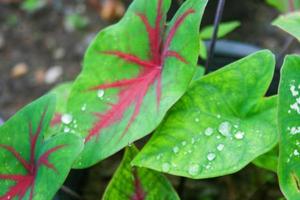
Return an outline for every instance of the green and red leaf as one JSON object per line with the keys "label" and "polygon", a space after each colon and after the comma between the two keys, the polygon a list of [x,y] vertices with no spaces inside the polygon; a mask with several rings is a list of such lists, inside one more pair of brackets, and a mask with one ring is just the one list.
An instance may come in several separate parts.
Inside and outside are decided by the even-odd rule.
{"label": "green and red leaf", "polygon": [[[130,143],[152,132],[161,121],[167,111],[183,94],[189,85],[194,73],[198,56],[198,27],[207,1],[197,0],[189,0],[184,3],[170,23],[166,26],[166,14],[170,5],[170,0],[155,0],[151,1],[141,0],[135,0],[124,17],[119,23],[100,32],[87,51],[84,60],[84,68],[73,87],[68,106],[68,111],[78,126],[74,131],[79,133],[86,139],[85,148],[78,162],[75,167],[82,168],[93,164],[111,155]],[[82,106],[87,107],[83,112]]]}
{"label": "green and red leaf", "polygon": [[[64,181],[75,159],[75,156],[79,154],[82,148],[82,144],[81,139],[74,135],[63,135],[59,137],[54,137],[48,140],[44,140],[44,134],[47,130],[55,108],[55,98],[51,95],[40,99],[26,107],[9,120],[4,125],[0,127],[0,160],[1,164],[0,169],[0,200],[17,199],[27,199],[31,200],[38,199],[51,199]],[[64,157],[64,162],[61,164],[61,157]],[[51,184],[50,189],[48,184]]]}
{"label": "green and red leaf", "polygon": [[105,200],[149,200],[153,199],[158,200],[178,200],[179,198],[172,186],[169,182],[163,175],[158,172],[153,171],[149,169],[143,168],[136,168],[131,166],[131,162],[133,158],[137,155],[138,151],[135,146],[131,146],[126,149],[123,160],[114,175],[106,190],[102,199]]}

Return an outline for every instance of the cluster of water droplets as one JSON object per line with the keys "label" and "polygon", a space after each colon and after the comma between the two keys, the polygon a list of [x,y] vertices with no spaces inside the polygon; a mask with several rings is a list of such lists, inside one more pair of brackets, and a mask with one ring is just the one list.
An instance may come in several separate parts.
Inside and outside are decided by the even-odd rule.
{"label": "cluster of water droplets", "polygon": [[[294,100],[290,107],[288,111],[288,114],[296,113],[296,114],[300,115],[300,84],[298,85],[297,85],[295,80],[292,80],[290,84],[290,93]],[[287,159],[288,164],[293,157],[300,158],[300,143],[297,139],[295,142],[295,147],[290,153]],[[300,124],[295,126],[289,127],[287,127],[287,130],[291,136],[294,136],[300,134]]]}
{"label": "cluster of water droplets", "polygon": [[74,119],[73,115],[69,114],[70,113],[66,113],[61,116],[61,121],[63,125],[63,131],[66,133],[76,133],[76,128],[78,128],[77,120]]}
{"label": "cluster of water droplets", "polygon": [[290,105],[290,109],[288,111],[289,114],[291,114],[293,110],[294,111],[298,114],[300,115],[300,83],[297,87],[297,83],[296,85],[295,80],[293,80],[290,85],[290,90],[291,94],[295,101]]}

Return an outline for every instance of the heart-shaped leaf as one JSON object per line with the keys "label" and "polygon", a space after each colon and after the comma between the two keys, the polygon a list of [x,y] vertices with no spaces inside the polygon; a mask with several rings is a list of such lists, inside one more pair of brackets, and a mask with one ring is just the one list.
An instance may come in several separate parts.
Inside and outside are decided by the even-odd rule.
{"label": "heart-shaped leaf", "polygon": [[300,199],[300,56],[287,56],[284,62],[281,74],[281,78],[279,91],[278,120],[280,136],[279,145],[279,169],[278,167],[279,180],[281,188],[286,197],[291,200]]}
{"label": "heart-shaped leaf", "polygon": [[261,168],[277,173],[278,165],[278,157],[279,151],[277,146],[270,151],[260,156],[254,160],[253,161],[252,163]]}
{"label": "heart-shaped leaf", "polygon": [[103,197],[103,200],[142,200],[146,199],[165,200],[179,200],[179,198],[174,190],[172,186],[164,176],[158,172],[143,168],[133,168],[130,164],[133,158],[137,155],[138,151],[134,146],[127,148],[122,162],[113,177],[107,188]]}
{"label": "heart-shaped leaf", "polygon": [[284,15],[283,15],[277,18],[272,24],[287,32],[295,37],[300,41],[300,12],[296,12]]}
{"label": "heart-shaped leaf", "polygon": [[161,121],[167,111],[185,92],[193,76],[198,56],[198,41],[199,25],[207,0],[186,0],[169,24],[165,27],[166,14],[170,5],[170,0],[134,0],[124,17],[119,23],[100,32],[88,49],[84,59],[84,69],[74,84],[68,105],[68,111],[73,117],[73,122],[78,124],[78,128],[67,127],[80,133],[86,140],[84,150],[75,167],[80,168],[89,166],[111,155],[130,143],[152,132]]}
{"label": "heart-shaped leaf", "polygon": [[0,200],[12,199],[33,200],[39,200],[43,199],[48,200],[52,199],[56,192],[60,187],[64,181],[76,157],[83,148],[82,139],[75,135],[69,134],[56,136],[44,141],[44,134],[47,130],[55,108],[55,96],[48,95],[27,106],[0,127],[0,191]]}
{"label": "heart-shaped leaf", "polygon": [[205,178],[219,176],[235,172],[239,170],[258,156],[270,150],[277,143],[276,114],[276,97],[266,98],[263,97],[272,79],[274,68],[274,57],[272,53],[268,51],[261,51],[225,67],[215,72],[203,77],[194,83],[190,89],[170,111],[164,122],[158,129],[151,139],[133,161],[134,165],[148,168],[172,174],[194,178]]}

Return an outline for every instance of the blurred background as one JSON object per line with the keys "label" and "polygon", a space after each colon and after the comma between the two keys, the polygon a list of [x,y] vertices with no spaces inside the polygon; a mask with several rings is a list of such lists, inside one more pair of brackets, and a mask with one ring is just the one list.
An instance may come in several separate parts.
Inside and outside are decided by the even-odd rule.
{"label": "blurred background", "polygon": [[[22,107],[48,91],[55,86],[62,82],[74,80],[81,70],[81,64],[86,48],[97,33],[102,29],[109,25],[117,22],[123,15],[132,0],[0,0],[0,119],[6,120]],[[299,45],[295,41],[286,49],[286,45],[290,40],[289,36],[271,25],[272,20],[278,16],[279,12],[269,6],[262,0],[227,0],[222,22],[237,20],[242,24],[234,31],[225,37],[228,43],[217,45],[215,58],[211,64],[213,69],[220,67],[243,56],[256,49],[265,48],[272,50],[278,57],[279,64],[281,62],[280,53],[300,53]],[[241,199],[246,200],[256,200],[281,199],[282,195],[278,187],[277,178],[275,174],[250,165],[237,174],[209,180],[185,180],[175,177],[169,177],[181,195],[182,199],[227,200]],[[60,191],[56,199],[100,199],[103,192],[119,162],[123,153],[119,153],[114,156],[87,170],[72,171],[66,183],[67,188]],[[218,1],[210,0],[203,19],[202,27],[212,25]],[[269,94],[276,93],[279,75],[278,70]],[[172,16],[182,1],[174,0],[169,15]],[[246,52],[241,53],[238,47],[236,51],[229,46],[233,42]]]}

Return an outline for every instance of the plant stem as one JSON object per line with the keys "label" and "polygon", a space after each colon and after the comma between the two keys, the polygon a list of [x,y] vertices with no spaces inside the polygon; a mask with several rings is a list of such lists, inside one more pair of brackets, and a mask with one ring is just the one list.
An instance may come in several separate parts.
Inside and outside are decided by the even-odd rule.
{"label": "plant stem", "polygon": [[224,8],[225,4],[225,0],[219,0],[217,9],[214,22],[214,29],[211,42],[210,45],[208,57],[206,61],[206,70],[208,73],[209,69],[209,66],[214,55],[215,43],[216,43],[218,31],[220,22],[222,18]]}
{"label": "plant stem", "polygon": [[80,199],[78,200],[82,199],[80,195],[68,187],[63,185],[62,184],[61,191],[62,191],[67,194],[76,199]]}
{"label": "plant stem", "polygon": [[280,69],[284,58],[286,54],[290,48],[293,43],[294,43],[295,39],[294,37],[289,37],[283,47],[281,51],[281,52],[278,53],[277,60],[277,69]]}

